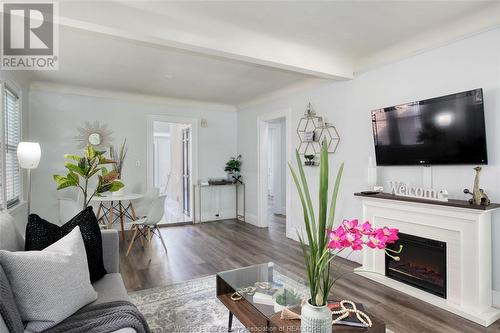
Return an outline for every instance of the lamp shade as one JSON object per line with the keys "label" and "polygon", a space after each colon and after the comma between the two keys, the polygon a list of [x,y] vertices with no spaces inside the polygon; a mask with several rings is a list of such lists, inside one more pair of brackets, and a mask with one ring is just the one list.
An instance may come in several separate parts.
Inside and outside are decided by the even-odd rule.
{"label": "lamp shade", "polygon": [[39,143],[35,142],[19,142],[17,149],[17,156],[20,167],[26,169],[32,169],[37,167],[39,163],[41,156],[41,149]]}

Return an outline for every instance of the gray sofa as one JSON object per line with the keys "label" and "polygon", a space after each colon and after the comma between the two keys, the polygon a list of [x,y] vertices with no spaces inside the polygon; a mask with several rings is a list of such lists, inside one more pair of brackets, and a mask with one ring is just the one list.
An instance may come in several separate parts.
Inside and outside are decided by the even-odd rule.
{"label": "gray sofa", "polygon": [[[98,299],[91,304],[103,303],[107,302],[129,300],[119,269],[119,238],[117,230],[102,230],[103,254],[104,264],[108,274],[93,284],[94,288],[98,294]],[[24,249],[24,238],[16,226],[15,220],[7,213],[0,213],[0,250],[21,251]],[[4,321],[0,315],[0,333],[8,332],[7,328]],[[115,332],[118,333],[137,333],[133,328],[125,328]]]}

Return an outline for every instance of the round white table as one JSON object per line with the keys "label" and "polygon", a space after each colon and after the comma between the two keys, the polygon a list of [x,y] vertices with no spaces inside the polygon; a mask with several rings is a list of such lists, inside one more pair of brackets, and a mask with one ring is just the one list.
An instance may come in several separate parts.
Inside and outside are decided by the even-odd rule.
{"label": "round white table", "polygon": [[144,194],[130,193],[119,195],[108,195],[97,197],[92,197],[91,202],[99,203],[97,211],[97,219],[100,223],[104,224],[109,228],[111,228],[113,223],[120,219],[122,239],[125,240],[124,221],[126,217],[133,221],[137,219],[133,205],[133,201],[143,198]]}

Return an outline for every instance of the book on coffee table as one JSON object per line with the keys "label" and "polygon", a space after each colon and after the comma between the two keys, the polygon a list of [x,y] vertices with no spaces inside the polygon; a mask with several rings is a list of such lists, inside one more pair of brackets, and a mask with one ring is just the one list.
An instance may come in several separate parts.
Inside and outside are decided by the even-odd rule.
{"label": "book on coffee table", "polygon": [[[365,324],[360,321],[357,317],[355,313],[349,313],[349,316],[335,323],[335,325],[342,325],[356,327],[361,327],[365,328],[366,326]],[[337,311],[341,310],[341,307],[340,302],[336,301],[328,301],[328,306],[331,311]],[[363,305],[359,303],[355,303],[357,309],[364,312],[364,308]],[[340,315],[333,314],[333,320],[339,317]]]}

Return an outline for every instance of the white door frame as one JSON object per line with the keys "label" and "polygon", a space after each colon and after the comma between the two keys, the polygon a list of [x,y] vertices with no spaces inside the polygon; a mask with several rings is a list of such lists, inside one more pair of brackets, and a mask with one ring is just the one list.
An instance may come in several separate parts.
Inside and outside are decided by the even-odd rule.
{"label": "white door frame", "polygon": [[[147,183],[148,189],[154,187],[153,178],[153,166],[154,162],[153,143],[153,125],[154,121],[182,124],[191,125],[191,186],[198,183],[198,131],[199,119],[192,117],[182,117],[171,115],[148,115],[147,118]],[[193,215],[193,199],[194,191],[191,191],[190,208],[191,215]]]}
{"label": "white door frame", "polygon": [[[267,138],[268,122],[280,118],[285,118],[286,162],[290,161],[292,154],[292,111],[288,108],[259,116],[257,119],[257,173],[258,187],[257,191],[258,195],[257,206],[257,227],[268,227],[269,223],[268,218],[268,207],[267,190],[268,186],[267,171]],[[290,194],[291,184],[291,175],[288,171],[286,174],[286,198],[286,228],[289,229],[290,227],[291,198]]]}

